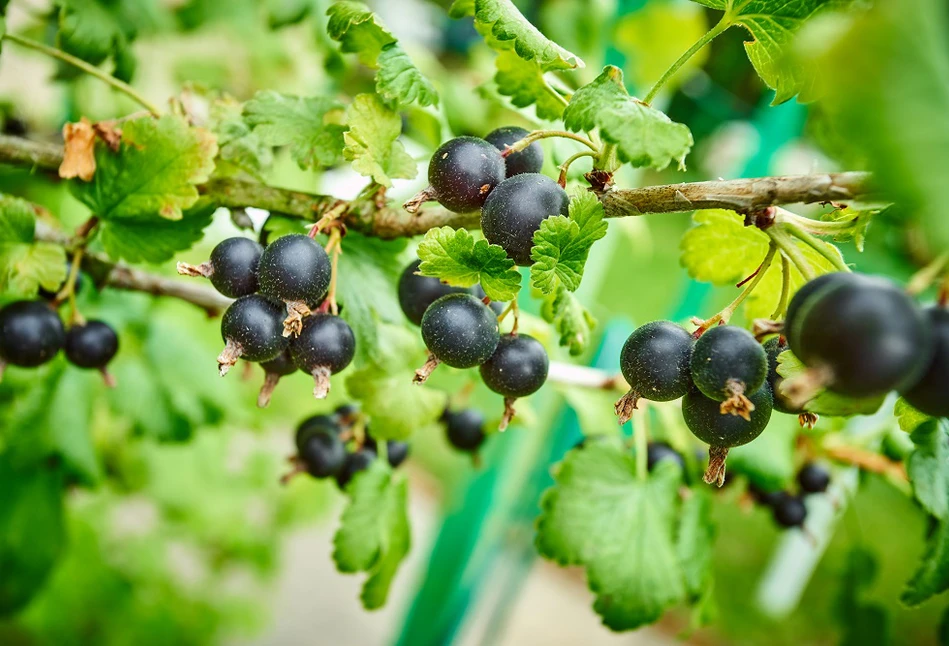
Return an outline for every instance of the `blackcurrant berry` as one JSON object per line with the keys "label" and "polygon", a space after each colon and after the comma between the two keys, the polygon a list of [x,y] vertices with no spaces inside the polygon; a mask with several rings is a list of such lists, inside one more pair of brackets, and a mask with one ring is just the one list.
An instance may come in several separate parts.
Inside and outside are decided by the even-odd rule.
{"label": "blackcurrant berry", "polygon": [[[505,158],[506,168],[506,177],[527,173],[540,173],[544,160],[544,153],[540,143],[535,141],[523,150],[509,155]],[[528,136],[529,131],[523,128],[514,126],[508,126],[494,129],[484,138],[502,152],[509,146]]]}
{"label": "blackcurrant berry", "polygon": [[778,356],[789,348],[785,338],[779,335],[768,339],[762,346],[766,352],[769,367],[767,380],[772,390],[774,410],[787,414],[798,415],[805,411],[803,407],[795,405],[780,389],[783,379],[777,371],[778,363]]}
{"label": "blackcurrant berry", "polygon": [[534,233],[538,230],[543,220],[552,215],[567,215],[569,210],[569,199],[563,188],[553,179],[539,173],[527,173],[514,176],[503,181],[488,197],[482,210],[481,219],[482,230],[488,242],[501,246],[518,265],[525,266],[532,264],[531,254]]}
{"label": "blackcurrant berry", "polygon": [[863,274],[848,272],[833,272],[816,277],[800,287],[789,302],[786,312],[784,328],[785,336],[787,336],[794,325],[802,305],[814,295],[823,289],[832,285],[849,284],[859,282],[864,278]]}
{"label": "blackcurrant berry", "polygon": [[765,506],[772,507],[782,501],[789,494],[780,490],[770,490],[764,489],[754,483],[749,483],[748,491],[754,500],[760,504]]}
{"label": "blackcurrant berry", "polygon": [[2,130],[3,134],[18,137],[25,137],[29,132],[29,127],[25,121],[16,117],[7,117],[3,122],[3,126]]}
{"label": "blackcurrant berry", "polygon": [[325,478],[335,475],[341,471],[348,458],[345,446],[337,434],[324,432],[313,434],[306,439],[298,455],[306,469],[311,475],[317,478]]}
{"label": "blackcurrant berry", "polygon": [[367,470],[376,458],[376,453],[365,447],[348,455],[342,468],[336,475],[336,481],[341,489],[345,489],[348,484],[357,473]]}
{"label": "blackcurrant berry", "polygon": [[470,212],[481,208],[488,196],[505,178],[505,162],[499,151],[491,144],[484,140],[474,137],[464,136],[447,141],[438,148],[433,155],[429,166],[428,175],[431,190],[436,200],[449,210],[457,212]]}
{"label": "blackcurrant berry", "polygon": [[298,425],[295,435],[295,443],[298,453],[302,452],[307,440],[314,435],[323,433],[337,435],[341,433],[342,429],[335,418],[333,416],[322,414],[318,414],[307,418]]}
{"label": "blackcurrant berry", "polygon": [[258,273],[260,292],[266,296],[288,304],[288,332],[300,333],[300,317],[309,315],[309,309],[322,301],[328,290],[332,273],[331,261],[322,246],[305,234],[291,234],[276,239],[265,248],[260,258]]}
{"label": "blackcurrant berry", "polygon": [[681,469],[685,469],[685,464],[684,459],[681,454],[668,444],[663,442],[652,442],[647,445],[647,466],[650,471],[662,460],[670,460],[676,463]]}
{"label": "blackcurrant berry", "polygon": [[785,528],[802,527],[807,517],[807,509],[803,501],[800,497],[785,495],[772,505],[773,517],[776,523],[780,526]]}
{"label": "blackcurrant berry", "polygon": [[260,364],[265,373],[265,377],[264,382],[258,395],[257,405],[262,408],[268,406],[273,392],[282,377],[289,375],[296,371],[297,369],[292,360],[289,350],[284,350],[275,358]]}
{"label": "blackcurrant berry", "polygon": [[933,351],[926,370],[922,376],[913,386],[902,393],[904,397],[909,403],[922,412],[935,417],[949,417],[949,311],[940,307],[935,307],[925,310],[933,331]]}
{"label": "blackcurrant berry", "polygon": [[917,380],[926,369],[932,348],[932,332],[929,320],[904,291],[889,281],[865,276],[862,280],[837,283],[821,289],[808,298],[796,315],[787,338],[791,349],[797,357],[819,375],[820,383],[837,393],[853,397],[871,397],[906,388]]}
{"label": "blackcurrant berry", "polygon": [[[395,468],[401,465],[407,458],[409,454],[410,448],[407,442],[392,440],[387,440],[386,445],[388,462],[391,467]],[[377,441],[369,433],[367,428],[364,447],[370,449],[378,455]]]}
{"label": "blackcurrant berry", "polygon": [[356,421],[360,413],[360,408],[358,404],[351,403],[338,406],[334,411],[333,415],[337,422],[344,427],[349,427]]}
{"label": "blackcurrant berry", "polygon": [[476,450],[482,445],[486,438],[484,430],[485,422],[484,416],[476,409],[468,408],[453,412],[447,410],[443,418],[446,428],[447,437],[452,446],[462,451],[471,452]]}
{"label": "blackcurrant berry", "polygon": [[319,399],[326,398],[330,387],[329,377],[347,367],[355,355],[356,341],[350,326],[341,318],[327,314],[319,314],[308,317],[305,321],[299,336],[290,343],[290,352],[296,366],[304,372],[314,377],[314,396]]}
{"label": "blackcurrant berry", "polygon": [[827,469],[817,464],[809,463],[803,466],[799,472],[797,477],[800,488],[802,492],[812,494],[825,492],[830,484],[831,476]]}
{"label": "blackcurrant berry", "polygon": [[256,241],[242,237],[233,237],[224,240],[214,247],[207,262],[195,265],[179,262],[176,269],[180,275],[203,276],[209,278],[213,286],[222,294],[228,297],[235,298],[255,293],[258,288],[257,270],[263,247]]}
{"label": "blackcurrant berry", "polygon": [[226,346],[218,358],[219,369],[222,375],[226,374],[239,358],[255,362],[268,361],[278,356],[288,345],[288,339],[282,336],[284,314],[281,307],[267,298],[255,294],[241,297],[228,307],[222,318],[221,329]]}
{"label": "blackcurrant berry", "polygon": [[23,367],[36,367],[52,359],[64,347],[66,335],[64,327],[57,313],[50,308],[48,304],[42,301],[16,301],[5,306],[0,312],[0,362]]}
{"label": "blackcurrant berry", "polygon": [[416,325],[420,325],[423,316],[428,307],[435,301],[445,295],[455,293],[470,293],[467,289],[459,287],[453,287],[441,282],[438,278],[418,275],[420,260],[416,260],[403,271],[398,284],[398,296],[400,305],[407,318]]}
{"label": "blackcurrant berry", "polygon": [[692,379],[697,388],[707,397],[723,403],[721,412],[740,416],[748,419],[750,394],[759,390],[765,382],[768,372],[768,364],[766,352],[749,331],[734,326],[718,326],[707,331],[696,341],[690,361]]}
{"label": "blackcurrant berry", "polygon": [[481,364],[480,371],[481,376],[488,388],[497,393],[510,398],[525,397],[537,391],[546,381],[549,365],[548,355],[542,344],[531,336],[524,334],[506,334],[501,337],[496,349],[489,359]]}
{"label": "blackcurrant berry", "polygon": [[693,336],[680,326],[668,321],[654,321],[639,327],[626,340],[620,355],[620,365],[623,376],[631,390],[616,403],[615,409],[621,423],[625,423],[630,418],[639,398],[654,401],[670,401],[684,396],[691,386],[692,381],[689,363],[694,343]]}
{"label": "blackcurrant berry", "polygon": [[114,382],[112,378],[106,371],[106,366],[117,353],[119,344],[118,337],[112,327],[101,321],[92,320],[80,325],[75,325],[67,331],[65,345],[65,353],[68,360],[74,365],[82,368],[97,369],[101,371],[108,385],[113,386]]}
{"label": "blackcurrant berry", "polygon": [[421,327],[422,338],[433,357],[416,373],[416,383],[423,383],[439,361],[451,366],[458,368],[469,368],[483,363],[494,353],[500,339],[496,314],[481,301],[469,294],[450,294],[440,298],[429,307],[422,318]]}

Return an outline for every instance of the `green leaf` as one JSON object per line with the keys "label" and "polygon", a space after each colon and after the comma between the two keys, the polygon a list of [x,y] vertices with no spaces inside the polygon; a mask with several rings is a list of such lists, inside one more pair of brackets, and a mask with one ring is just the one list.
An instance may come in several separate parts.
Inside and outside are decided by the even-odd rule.
{"label": "green leaf", "polygon": [[402,561],[410,549],[410,529],[407,511],[407,483],[404,477],[395,476],[390,468],[380,460],[375,460],[368,470],[355,476],[346,489],[351,500],[341,516],[341,525],[334,537],[333,557],[340,571],[346,573],[365,572],[369,575],[363,586],[361,599],[365,608],[371,610],[381,608],[386,600],[391,583]]}
{"label": "green leaf", "polygon": [[376,75],[376,91],[386,103],[396,106],[407,106],[414,103],[420,106],[429,106],[438,104],[438,94],[429,80],[422,75],[399,44],[394,43],[384,47],[377,60],[379,69]]}
{"label": "green leaf", "polygon": [[903,603],[911,607],[919,605],[933,596],[949,589],[949,522],[940,521],[930,533],[928,537],[925,552],[916,572],[906,586],[900,598]]}
{"label": "green leaf", "polygon": [[680,168],[684,168],[684,161],[693,144],[693,138],[687,126],[672,121],[663,113],[638,101],[629,95],[623,83],[622,71],[613,66],[607,66],[594,81],[582,87],[574,93],[563,115],[565,127],[572,131],[591,131],[598,128],[603,139],[617,145],[620,159],[637,167],[648,166],[662,171],[674,160]]}
{"label": "green leaf", "polygon": [[712,500],[707,491],[700,489],[693,489],[690,496],[683,501],[680,515],[676,548],[688,595],[693,600],[697,600],[707,593],[711,586],[715,527],[712,517]]}
{"label": "green leaf", "polygon": [[207,181],[214,168],[213,159],[218,150],[214,138],[207,130],[192,127],[181,117],[167,115],[157,119],[146,117],[123,122],[119,152],[114,152],[100,140],[95,145],[96,172],[91,182],[72,180],[70,186],[75,196],[89,207],[101,221],[123,219],[148,220],[181,220],[183,209],[193,206],[198,199],[197,185]]}
{"label": "green leaf", "polygon": [[327,11],[328,16],[327,33],[332,39],[341,43],[341,50],[346,53],[356,53],[363,64],[374,68],[378,58],[386,46],[397,42],[396,38],[383,26],[375,14],[364,3],[345,0],[331,5]]}
{"label": "green leaf", "polygon": [[311,97],[307,98],[270,91],[260,91],[244,105],[244,119],[253,129],[254,134],[264,143],[271,146],[289,146],[291,155],[302,169],[312,169],[331,166],[338,162],[343,148],[343,133],[346,127],[341,124],[343,106],[336,100],[325,97]]}
{"label": "green leaf", "polygon": [[122,258],[130,262],[137,263],[141,262],[158,263],[171,259],[178,252],[188,249],[203,237],[205,228],[211,223],[215,207],[206,203],[201,203],[184,211],[180,220],[172,221],[161,219],[139,219],[127,218],[103,221],[100,225],[100,234],[102,243],[107,253],[114,258]]}
{"label": "green leaf", "polygon": [[31,203],[22,199],[0,193],[0,245],[23,243],[30,243],[34,241],[35,231],[35,210]]}
{"label": "green leaf", "polygon": [[125,81],[129,81],[137,65],[130,45],[140,27],[136,23],[137,14],[134,9],[127,6],[133,2],[110,2],[106,0],[57,0],[60,7],[57,41],[59,48],[92,64],[97,66],[112,55],[115,61],[115,76]]}
{"label": "green leaf", "polygon": [[490,244],[483,240],[475,241],[471,233],[463,229],[455,230],[448,226],[429,230],[419,245],[418,256],[421,260],[419,271],[421,275],[435,277],[452,286],[469,287],[480,282],[487,296],[492,300],[502,302],[513,300],[517,295],[520,288],[520,275],[514,267],[514,263],[500,246]]}
{"label": "green leaf", "polygon": [[904,432],[911,433],[919,426],[932,418],[913,407],[905,398],[901,397],[896,402],[894,409],[894,415],[897,419],[899,427]]}
{"label": "green leaf", "polygon": [[35,241],[35,210],[32,204],[22,199],[0,194],[0,291],[23,297],[34,297],[40,287],[52,292],[57,291],[66,277],[66,257],[64,249],[58,245]]}
{"label": "green leaf", "polygon": [[675,542],[676,514],[680,476],[676,466],[665,462],[652,471],[646,481],[635,476],[635,461],[629,453],[614,443],[601,441],[570,451],[556,470],[554,486],[543,494],[537,527],[536,546],[542,555],[562,565],[580,565],[585,568],[589,586],[596,596],[594,609],[611,630],[631,630],[658,620],[667,609],[686,598],[687,590]]}
{"label": "green leaf", "polygon": [[[824,390],[806,404],[806,410],[820,415],[837,416],[869,415],[875,413],[882,405],[885,399],[885,395],[876,397],[852,398]],[[778,374],[785,378],[784,386],[791,379],[802,376],[808,369],[789,349],[778,356]]]}
{"label": "green leaf", "polygon": [[824,220],[832,222],[849,222],[853,226],[833,236],[836,242],[853,241],[857,251],[863,252],[867,231],[874,217],[886,209],[883,207],[874,208],[868,207],[857,208],[848,206],[834,211],[824,216]]}
{"label": "green leaf", "polygon": [[534,263],[531,267],[531,285],[546,295],[550,295],[562,287],[572,291],[578,290],[590,249],[595,242],[605,236],[607,231],[603,206],[593,193],[581,192],[572,199],[568,216],[557,215],[546,218],[534,235],[531,256]]}
{"label": "green leaf", "polygon": [[273,164],[273,152],[271,146],[263,141],[259,133],[254,131],[243,117],[243,105],[232,98],[226,96],[212,100],[210,107],[209,127],[217,138],[218,154],[216,161],[215,176],[230,176],[246,173],[259,181],[263,180],[262,173]]}
{"label": "green leaf", "polygon": [[931,420],[915,428],[910,437],[916,447],[907,460],[907,472],[916,498],[929,514],[943,521],[949,521],[949,439],[944,422],[940,420]]}
{"label": "green leaf", "polygon": [[514,107],[525,108],[535,104],[538,118],[553,121],[561,119],[565,107],[564,100],[545,82],[543,69],[537,63],[520,58],[516,53],[509,51],[502,51],[497,57],[495,62],[497,70],[494,79],[500,95],[509,96]]}
{"label": "green leaf", "polygon": [[876,560],[871,553],[863,549],[855,548],[848,555],[846,567],[842,580],[842,588],[836,604],[835,612],[843,633],[840,646],[884,646],[890,643],[889,618],[885,607],[880,604],[869,602],[865,599],[870,588],[877,575],[878,568]]}
{"label": "green leaf", "polygon": [[544,301],[541,311],[542,317],[548,322],[554,325],[560,337],[559,344],[564,347],[568,347],[571,355],[576,356],[582,354],[592,337],[592,330],[596,325],[597,321],[593,316],[582,304],[575,295],[564,287],[560,287],[555,293]]}
{"label": "green leaf", "polygon": [[398,139],[401,133],[402,123],[400,116],[387,108],[377,96],[372,94],[361,94],[356,96],[351,104],[346,110],[346,121],[350,129],[343,134],[345,146],[343,154],[346,159],[352,161],[353,168],[363,176],[370,177],[378,184],[389,187],[396,178],[413,179],[417,173],[417,165]]}
{"label": "green leaf", "polygon": [[312,0],[267,0],[266,2],[268,13],[268,24],[271,29],[279,29],[290,25],[297,24],[304,20],[314,10],[314,4]]}

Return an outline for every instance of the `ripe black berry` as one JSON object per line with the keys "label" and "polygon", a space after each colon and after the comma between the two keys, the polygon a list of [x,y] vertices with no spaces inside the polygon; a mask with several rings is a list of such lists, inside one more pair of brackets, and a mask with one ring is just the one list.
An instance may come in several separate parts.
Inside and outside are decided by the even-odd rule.
{"label": "ripe black berry", "polygon": [[260,364],[265,373],[265,377],[264,382],[258,395],[257,405],[262,408],[268,406],[273,392],[279,382],[280,378],[291,374],[297,370],[292,360],[289,350],[284,350],[275,358]]}
{"label": "ripe black berry", "polygon": [[529,335],[507,334],[500,338],[497,348],[490,358],[480,366],[481,377],[489,389],[504,396],[504,412],[499,425],[499,430],[504,430],[515,414],[513,403],[516,398],[529,395],[537,391],[546,381],[549,365],[548,355],[540,342]]}
{"label": "ripe black berry", "polygon": [[681,469],[685,468],[684,457],[668,444],[663,442],[652,442],[647,445],[647,466],[650,471],[662,460],[670,460],[675,462]]}
{"label": "ripe black berry", "polygon": [[771,388],[773,397],[773,408],[781,413],[797,415],[804,411],[803,407],[795,405],[780,389],[783,379],[777,372],[778,362],[778,356],[789,348],[785,338],[779,335],[771,338],[763,344],[768,360],[768,374],[767,381]]}
{"label": "ripe black berry", "polygon": [[905,388],[914,383],[926,369],[932,346],[932,332],[930,323],[921,311],[903,290],[887,280],[865,276],[860,280],[835,283],[821,289],[808,298],[797,313],[788,334],[788,342],[795,355],[821,375],[821,383],[835,392],[854,397],[870,397]]}
{"label": "ripe black berry", "polygon": [[471,452],[476,450],[482,445],[486,438],[484,430],[485,422],[484,416],[476,409],[468,408],[453,412],[446,410],[443,419],[445,423],[447,437],[452,446],[462,451]]}
{"label": "ripe black berry", "polygon": [[949,311],[938,306],[926,310],[925,314],[929,320],[933,331],[933,351],[926,370],[920,379],[910,388],[902,393],[907,401],[922,412],[935,417],[949,417]]}
{"label": "ripe black berry", "polygon": [[[408,443],[403,441],[389,440],[386,442],[387,458],[388,462],[391,467],[395,468],[401,465],[407,458],[410,451],[410,447]],[[364,447],[371,449],[374,453],[378,454],[377,441],[369,433],[367,428]]]}
{"label": "ripe black berry", "polygon": [[48,304],[42,301],[16,301],[5,306],[0,312],[0,364],[5,363],[23,367],[36,367],[52,359],[64,346],[66,337],[63,325],[57,313],[51,309]]}
{"label": "ripe black berry", "polygon": [[689,363],[694,343],[694,337],[680,326],[668,321],[654,321],[637,328],[626,340],[620,355],[620,365],[623,376],[630,387],[630,392],[616,403],[616,411],[621,424],[629,420],[639,398],[654,401],[669,401],[683,397],[692,385]]}
{"label": "ripe black berry", "polygon": [[690,362],[692,378],[696,386],[706,397],[722,402],[721,412],[748,418],[750,394],[759,390],[765,382],[768,372],[768,364],[766,352],[749,331],[733,326],[719,326],[706,331],[695,343]]}
{"label": "ripe black berry", "polygon": [[420,260],[416,260],[403,271],[398,284],[398,296],[400,305],[407,318],[416,325],[420,325],[424,313],[431,304],[443,296],[454,293],[470,293],[467,289],[459,287],[453,287],[441,282],[438,278],[418,275]]}
{"label": "ripe black berry", "polygon": [[110,375],[106,372],[106,366],[117,353],[119,342],[116,334],[112,327],[101,321],[93,320],[81,325],[75,325],[66,333],[65,350],[66,357],[72,364],[82,368],[97,369],[101,371],[108,385],[113,386],[114,382]]}
{"label": "ripe black berry", "polygon": [[[535,141],[522,151],[510,154],[505,158],[506,168],[506,177],[511,177],[515,175],[526,173],[540,173],[544,160],[544,153],[540,143]],[[514,126],[508,126],[495,129],[486,136],[485,140],[494,145],[501,153],[509,146],[521,140],[529,134],[528,130]]]}
{"label": "ripe black berry", "polygon": [[291,234],[279,238],[269,244],[262,253],[258,268],[258,279],[261,293],[271,298],[288,304],[287,333],[299,333],[301,317],[309,314],[309,309],[321,302],[326,295],[331,280],[332,270],[330,259],[323,248],[306,234]]}
{"label": "ripe black berry", "polygon": [[491,243],[500,245],[518,265],[527,266],[532,263],[531,254],[534,234],[546,217],[559,214],[568,215],[569,199],[564,189],[551,178],[537,173],[527,173],[514,176],[503,181],[488,197],[484,204],[481,216],[481,226],[486,239]]}
{"label": "ripe black berry", "polygon": [[307,440],[315,434],[325,433],[338,435],[342,430],[334,417],[322,414],[318,414],[307,418],[298,425],[295,435],[295,443],[298,453],[302,452]]}
{"label": "ripe black berry", "polygon": [[500,338],[497,319],[493,311],[481,301],[469,294],[450,294],[439,299],[429,307],[422,318],[421,333],[426,346],[435,359],[428,362],[416,375],[416,383],[423,383],[438,362],[443,362],[450,366],[458,368],[469,368],[481,364],[491,356],[497,347]]}
{"label": "ripe black berry", "polygon": [[255,362],[272,360],[286,348],[289,340],[282,336],[284,314],[282,308],[272,301],[262,296],[254,294],[237,299],[225,312],[221,324],[222,336],[227,344],[218,358],[219,369],[223,377],[239,358]]}
{"label": "ripe black berry", "polygon": [[346,462],[348,457],[345,446],[337,434],[325,432],[317,432],[309,436],[303,444],[299,452],[298,457],[311,475],[317,478],[324,478],[335,475],[340,472]]}
{"label": "ripe black berry", "polygon": [[177,268],[179,274],[195,276],[203,276],[209,278],[213,286],[223,295],[234,298],[255,293],[258,288],[257,270],[263,247],[256,241],[242,237],[233,237],[224,240],[214,247],[207,262],[197,266],[179,262]]}
{"label": "ripe black berry", "polygon": [[365,447],[348,455],[342,468],[336,475],[336,480],[340,488],[343,490],[356,474],[369,468],[377,456],[371,449]]}
{"label": "ripe black berry", "polygon": [[326,398],[330,387],[329,377],[347,367],[354,357],[356,342],[351,328],[342,318],[326,314],[319,314],[308,317],[305,321],[299,336],[290,343],[290,352],[296,367],[314,377],[314,396],[319,399]]}
{"label": "ripe black berry", "polygon": [[784,495],[772,505],[773,517],[776,523],[780,526],[786,528],[800,527],[804,524],[807,514],[807,509],[802,499],[799,497],[788,495]]}
{"label": "ripe black berry", "polygon": [[767,490],[762,488],[754,483],[749,483],[748,491],[754,500],[760,504],[765,506],[772,507],[782,501],[788,494],[781,490]]}
{"label": "ripe black berry", "polygon": [[798,481],[801,491],[805,493],[822,493],[827,490],[830,483],[831,477],[827,469],[819,465],[812,463],[808,463],[802,467],[797,476]]}
{"label": "ripe black berry", "polygon": [[447,141],[438,148],[433,155],[429,166],[428,175],[431,190],[436,200],[448,209],[457,212],[468,212],[477,210],[483,205],[490,192],[505,178],[505,162],[499,151],[491,144],[484,140],[475,137],[463,136]]}

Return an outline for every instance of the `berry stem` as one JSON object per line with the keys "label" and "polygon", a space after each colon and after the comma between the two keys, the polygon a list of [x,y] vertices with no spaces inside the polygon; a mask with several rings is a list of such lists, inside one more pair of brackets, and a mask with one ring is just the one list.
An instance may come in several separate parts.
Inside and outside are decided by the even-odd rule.
{"label": "berry stem", "polygon": [[[936,282],[946,270],[949,263],[949,251],[942,254],[912,276],[907,284],[906,291],[913,296],[918,296]],[[949,277],[949,272],[945,272],[948,279]]]}
{"label": "berry stem", "polygon": [[766,273],[772,263],[778,248],[772,240],[765,257],[753,274],[738,284],[740,286],[747,283],[741,293],[728,305],[724,309],[705,321],[693,320],[699,328],[693,334],[697,337],[715,325],[726,324],[741,304],[756,288]]}
{"label": "berry stem", "polygon": [[566,187],[568,169],[574,162],[583,157],[591,157],[596,158],[599,153],[587,150],[581,150],[567,158],[559,167],[559,172],[558,183],[562,188]]}
{"label": "berry stem", "polygon": [[423,203],[434,200],[436,197],[433,190],[430,186],[421,190],[414,196],[408,200],[403,205],[403,209],[411,214],[417,213]]}
{"label": "berry stem", "polygon": [[585,145],[598,155],[601,151],[591,140],[581,135],[566,131],[558,130],[537,130],[531,132],[523,138],[507,147],[502,153],[502,157],[506,157],[514,153],[523,151],[534,142],[546,138],[557,137],[571,139]]}
{"label": "berry stem", "polygon": [[57,48],[51,47],[37,41],[11,33],[7,33],[2,36],[2,40],[6,40],[27,48],[37,51],[67,63],[98,79],[118,90],[149,111],[151,115],[156,117],[160,116],[160,112],[156,106],[148,101],[130,86],[122,81],[90,64]]}
{"label": "berry stem", "polygon": [[[781,224],[789,234],[802,241],[827,260],[839,271],[844,272],[851,272],[850,268],[843,260],[839,252],[835,253],[836,248],[821,240],[804,230],[794,222],[786,221]],[[778,209],[780,212],[784,209]]]}
{"label": "berry stem", "polygon": [[331,276],[330,283],[325,301],[328,305],[329,309],[334,316],[338,315],[338,305],[336,301],[338,266],[339,257],[342,252],[341,242],[342,236],[342,230],[338,227],[333,227],[329,235],[329,240],[326,245],[325,249],[331,258]]}
{"label": "berry stem", "polygon": [[280,379],[280,375],[268,372],[265,376],[264,382],[258,395],[257,402],[257,406],[260,408],[265,408],[269,405],[273,393]]}
{"label": "berry stem", "polygon": [[733,24],[730,16],[727,12],[718,23],[698,40],[670,66],[648,92],[642,101],[643,104],[650,105],[666,82],[694,55],[703,48],[715,38],[726,30]]}
{"label": "berry stem", "polygon": [[806,280],[811,280],[817,276],[813,268],[793,239],[784,228],[784,226],[772,226],[764,231],[785,256],[796,266]]}
{"label": "berry stem", "polygon": [[782,287],[778,303],[775,311],[770,318],[774,320],[779,320],[783,319],[786,313],[790,291],[790,268],[788,258],[782,254],[781,257]]}

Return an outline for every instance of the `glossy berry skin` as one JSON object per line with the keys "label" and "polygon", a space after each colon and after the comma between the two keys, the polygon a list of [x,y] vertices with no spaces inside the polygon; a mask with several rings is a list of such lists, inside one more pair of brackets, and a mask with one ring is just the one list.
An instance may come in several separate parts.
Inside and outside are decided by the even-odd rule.
{"label": "glossy berry skin", "polygon": [[812,296],[829,287],[847,284],[860,283],[866,276],[862,274],[847,272],[833,272],[816,277],[799,288],[788,304],[785,318],[784,335],[787,337],[795,326],[801,308],[805,302],[809,301]]}
{"label": "glossy berry skin", "polygon": [[112,327],[101,321],[92,320],[83,325],[75,325],[66,333],[65,350],[66,357],[72,364],[82,368],[89,368],[100,369],[105,367],[118,351],[119,342],[118,337]]}
{"label": "glossy berry skin", "polygon": [[766,380],[768,369],[766,352],[749,331],[737,327],[724,325],[707,330],[695,343],[690,363],[693,382],[705,396],[718,401],[723,401],[729,397],[729,384],[736,383],[743,385],[746,396],[759,390]]}
{"label": "glossy berry skin", "polygon": [[336,475],[336,480],[340,488],[343,490],[356,474],[369,468],[377,456],[375,452],[365,447],[348,455],[342,468]]}
{"label": "glossy berry skin", "polygon": [[[523,150],[509,155],[505,158],[506,168],[506,177],[511,177],[515,175],[526,173],[539,173],[543,167],[544,157],[544,152],[539,142],[535,141]],[[506,126],[494,130],[487,135],[485,139],[503,153],[507,147],[519,141],[528,135],[529,131],[523,128],[514,126]]]}
{"label": "glossy berry skin", "polygon": [[766,341],[763,346],[768,359],[768,374],[767,381],[772,390],[774,410],[783,413],[797,415],[804,411],[803,407],[794,406],[780,390],[783,379],[777,372],[778,362],[778,356],[789,348],[784,336],[774,336]]}
{"label": "glossy berry skin", "polygon": [[453,287],[443,283],[437,278],[433,277],[421,276],[417,274],[421,261],[417,260],[403,270],[398,285],[398,296],[400,305],[407,318],[415,325],[420,325],[424,313],[431,304],[443,296],[454,293],[471,293],[466,288]]}
{"label": "glossy berry skin", "polygon": [[325,433],[338,435],[342,430],[337,421],[334,417],[327,415],[321,414],[309,417],[304,420],[298,425],[295,435],[295,443],[298,453],[302,452],[307,440],[315,434]]}
{"label": "glossy berry skin", "polygon": [[282,377],[291,374],[297,370],[292,360],[289,350],[284,350],[275,358],[260,364],[264,371],[268,373],[275,374]]}
{"label": "glossy berry skin", "polygon": [[534,233],[538,230],[543,220],[552,215],[568,215],[569,199],[564,189],[551,178],[537,173],[524,173],[504,180],[488,197],[482,210],[481,225],[485,237],[490,243],[500,245],[518,265],[525,266],[532,264],[531,253]]}
{"label": "glossy berry skin", "polygon": [[290,352],[296,367],[309,374],[318,368],[327,368],[332,375],[346,368],[354,357],[356,344],[355,337],[349,325],[339,317],[326,314],[316,314],[305,318],[301,334],[290,342]]}
{"label": "glossy berry skin", "polygon": [[5,306],[0,312],[0,360],[13,365],[24,367],[36,367],[52,359],[64,347],[66,336],[64,327],[57,313],[42,301],[16,301]]}
{"label": "glossy berry skin", "polygon": [[750,421],[746,421],[741,416],[720,413],[720,402],[709,398],[696,389],[691,390],[682,400],[682,411],[684,420],[688,428],[697,438],[711,446],[724,447],[734,447],[749,443],[761,434],[770,420],[772,409],[772,398],[769,386],[765,386],[748,396],[755,408],[750,414]]}
{"label": "glossy berry skin", "polygon": [[484,432],[485,418],[477,409],[468,408],[458,411],[446,411],[443,419],[445,423],[447,437],[452,446],[462,451],[471,452],[477,450],[487,438]]}
{"label": "glossy berry skin", "polygon": [[772,505],[773,517],[776,523],[780,526],[786,528],[802,527],[807,517],[807,509],[803,501],[800,497],[785,495]]}
{"label": "glossy berry skin", "polygon": [[480,300],[469,294],[450,294],[439,299],[429,307],[422,318],[421,333],[427,348],[442,362],[455,368],[469,368],[479,365],[491,357],[498,345],[500,336],[496,314]]}
{"label": "glossy berry skin", "polygon": [[[394,468],[400,466],[408,457],[410,450],[409,443],[401,441],[390,440],[386,442],[387,458],[389,465]],[[365,441],[364,447],[369,448],[378,455],[377,441],[367,434]]]}
{"label": "glossy berry skin", "polygon": [[637,396],[650,401],[670,401],[685,396],[692,384],[690,362],[694,341],[693,336],[680,326],[668,321],[654,321],[639,327],[626,340],[620,355],[620,366],[624,378]]}
{"label": "glossy berry skin", "polygon": [[672,447],[668,444],[663,442],[652,442],[647,445],[647,466],[650,471],[662,460],[670,460],[675,462],[681,469],[685,469],[685,463],[683,457]]}
{"label": "glossy berry skin", "polygon": [[231,298],[235,298],[255,293],[258,289],[257,269],[264,248],[257,242],[248,238],[240,237],[233,237],[221,241],[211,252],[209,262],[212,269],[209,279],[214,287],[222,294]]}
{"label": "glossy berry skin", "polygon": [[222,336],[225,341],[230,341],[240,346],[241,358],[254,362],[268,361],[273,359],[287,348],[288,339],[282,336],[285,313],[281,307],[269,299],[255,294],[239,298],[230,305],[223,315],[221,324]]}
{"label": "glossy berry skin", "polygon": [[819,465],[812,463],[808,463],[802,467],[797,476],[798,483],[802,492],[812,494],[825,492],[830,484],[831,477],[827,469]]}
{"label": "glossy berry skin", "polygon": [[891,390],[902,390],[915,383],[926,369],[932,347],[932,333],[930,321],[903,290],[888,280],[865,276],[860,280],[834,284],[820,290],[807,299],[796,316],[787,336],[791,350],[809,367],[822,367],[829,371],[829,389],[840,394],[855,397],[879,396]]}
{"label": "glossy berry skin", "polygon": [[312,306],[318,304],[326,295],[330,282],[332,269],[330,260],[323,248],[314,240],[303,234],[291,234],[276,239],[265,248],[260,258],[258,269],[259,292],[278,301],[289,301],[302,302]]}
{"label": "glossy berry skin", "polygon": [[938,417],[949,417],[949,311],[940,307],[934,307],[924,311],[932,326],[933,351],[925,372],[911,387],[902,393],[905,399],[917,409],[931,416]]}
{"label": "glossy berry skin", "polygon": [[539,390],[546,380],[549,367],[549,358],[542,344],[534,338],[525,334],[506,334],[501,337],[496,350],[488,360],[481,365],[480,370],[481,377],[489,389],[506,397],[513,398],[527,396]]}
{"label": "glossy berry skin", "polygon": [[432,156],[428,171],[429,184],[437,201],[449,210],[457,212],[470,212],[481,208],[490,192],[505,179],[505,160],[494,146],[483,139],[467,136],[462,136],[450,140],[441,145]]}
{"label": "glossy berry skin", "polygon": [[345,447],[337,434],[331,433],[314,433],[305,440],[299,452],[298,456],[310,474],[317,478],[325,478],[335,475],[341,471],[348,457]]}

